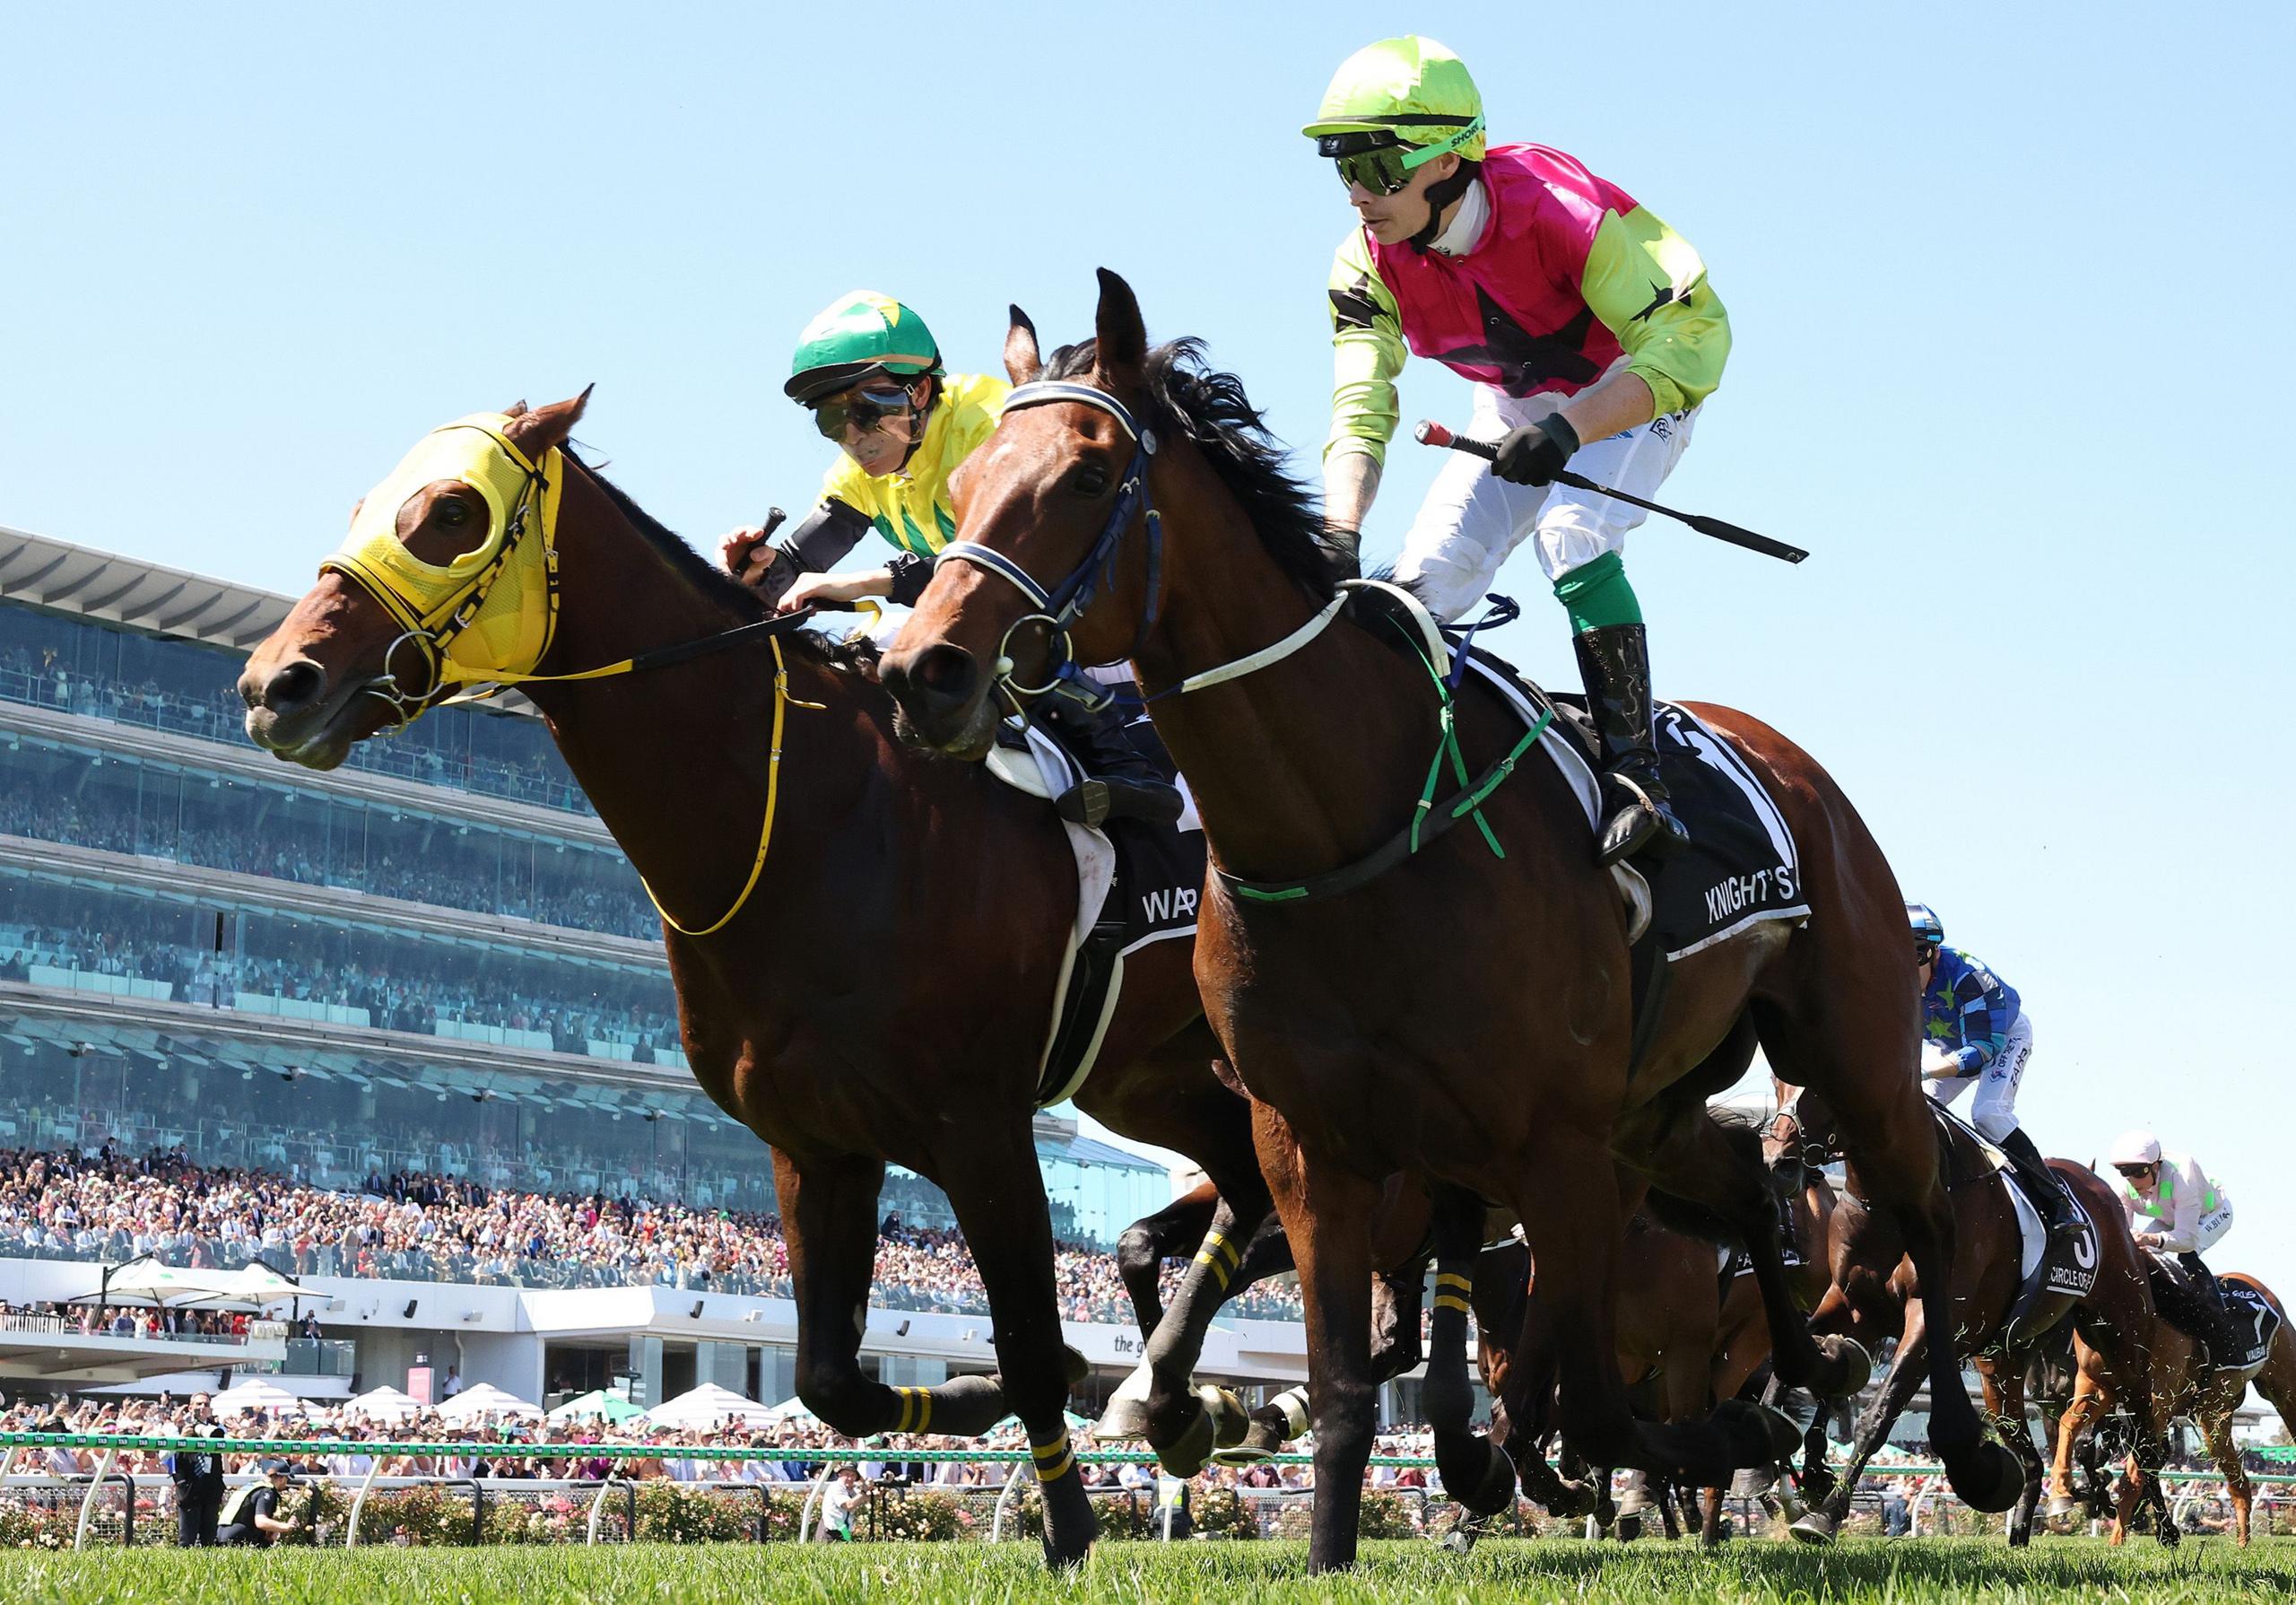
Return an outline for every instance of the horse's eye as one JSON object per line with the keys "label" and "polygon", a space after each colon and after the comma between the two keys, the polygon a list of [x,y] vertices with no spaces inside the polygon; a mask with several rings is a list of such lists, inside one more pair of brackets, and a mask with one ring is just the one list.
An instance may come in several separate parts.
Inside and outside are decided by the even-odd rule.
{"label": "horse's eye", "polygon": [[441,525],[450,528],[458,527],[467,519],[469,510],[464,502],[453,498],[441,499],[434,510],[434,515]]}
{"label": "horse's eye", "polygon": [[1109,484],[1109,475],[1105,467],[1097,464],[1088,464],[1081,469],[1075,476],[1074,488],[1083,496],[1096,497],[1105,493]]}

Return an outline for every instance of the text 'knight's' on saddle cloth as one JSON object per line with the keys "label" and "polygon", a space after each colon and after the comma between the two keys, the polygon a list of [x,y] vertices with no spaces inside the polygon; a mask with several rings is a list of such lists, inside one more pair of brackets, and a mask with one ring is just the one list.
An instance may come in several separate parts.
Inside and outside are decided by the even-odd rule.
{"label": "text 'knight's' on saddle cloth", "polygon": [[[1735,749],[1678,705],[1660,702],[1656,712],[1654,733],[1672,806],[1689,829],[1692,843],[1684,852],[1656,868],[1638,863],[1652,888],[1654,908],[1651,930],[1669,960],[1685,957],[1766,920],[1805,920],[1811,912],[1802,892],[1797,850],[1789,826],[1761,783]],[[1592,773],[1580,742],[1554,740],[1544,744],[1561,767],[1581,772],[1571,777],[1584,804],[1592,797]],[[1553,702],[1583,727],[1583,704],[1578,698],[1554,696]]]}

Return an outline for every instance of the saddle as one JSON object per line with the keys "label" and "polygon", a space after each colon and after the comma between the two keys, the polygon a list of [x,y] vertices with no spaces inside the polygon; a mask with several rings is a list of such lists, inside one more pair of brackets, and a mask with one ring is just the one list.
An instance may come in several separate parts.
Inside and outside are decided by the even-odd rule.
{"label": "saddle", "polygon": [[[2235,1350],[2229,1359],[2211,1354],[2221,1368],[2252,1374],[2265,1365],[2282,1322],[2281,1315],[2260,1292],[2246,1284],[2219,1278],[2216,1284],[2224,1305]],[[2148,1279],[2159,1313],[2190,1337],[2213,1350],[2211,1323],[2205,1313],[2205,1298],[2190,1273],[2174,1257],[2148,1248],[2144,1252]]]}
{"label": "saddle", "polygon": [[1973,1149],[1986,1169],[1997,1176],[2012,1200],[2021,1235],[2021,1283],[2011,1308],[1984,1353],[1995,1355],[2028,1345],[2061,1320],[2072,1302],[2086,1295],[2095,1286],[2100,1259],[2097,1225],[2082,1205],[2083,1223],[2079,1234],[2053,1241],[2046,1218],[2019,1179],[2011,1158],[1974,1128],[1935,1100],[1926,1099],[1950,1156],[1958,1145]]}
{"label": "saddle", "polygon": [[[1178,823],[1170,828],[1123,818],[1092,828],[1061,820],[1077,863],[1080,894],[1077,916],[1069,934],[1041,1060],[1036,1101],[1039,1109],[1069,1099],[1089,1077],[1121,994],[1126,957],[1153,942],[1194,935],[1208,855],[1199,819],[1181,781],[1166,758],[1167,777],[1181,787],[1185,805]],[[1007,725],[988,755],[987,767],[1000,781],[1049,803],[1083,778],[1074,760],[1059,745],[1032,725],[1021,733]]]}

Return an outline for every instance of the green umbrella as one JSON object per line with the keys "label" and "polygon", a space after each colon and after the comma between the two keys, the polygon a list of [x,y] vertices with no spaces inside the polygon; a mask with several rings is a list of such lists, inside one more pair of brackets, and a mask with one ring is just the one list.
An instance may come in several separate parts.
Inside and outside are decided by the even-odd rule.
{"label": "green umbrella", "polygon": [[620,1394],[599,1390],[581,1395],[547,1413],[547,1420],[555,1424],[592,1417],[602,1417],[611,1424],[618,1424],[642,1414],[642,1409]]}

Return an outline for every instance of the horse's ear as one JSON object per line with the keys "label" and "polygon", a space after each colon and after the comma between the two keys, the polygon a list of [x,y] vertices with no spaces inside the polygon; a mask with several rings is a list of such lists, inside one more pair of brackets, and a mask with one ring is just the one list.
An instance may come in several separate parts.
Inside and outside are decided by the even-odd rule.
{"label": "horse's ear", "polygon": [[582,415],[595,385],[591,385],[574,397],[513,414],[506,433],[530,460],[537,462],[550,450],[563,445]]}
{"label": "horse's ear", "polygon": [[1023,310],[1015,304],[1009,307],[1011,321],[1002,353],[1009,379],[1015,386],[1024,385],[1037,379],[1042,366],[1039,347],[1034,326]]}
{"label": "horse's ear", "polygon": [[529,411],[528,404],[522,398],[514,402],[503,410],[503,415],[509,418],[515,419],[523,415]]}
{"label": "horse's ear", "polygon": [[1103,374],[1135,372],[1144,364],[1147,345],[1144,326],[1136,298],[1126,280],[1109,269],[1098,269],[1100,293],[1096,318],[1096,365]]}

